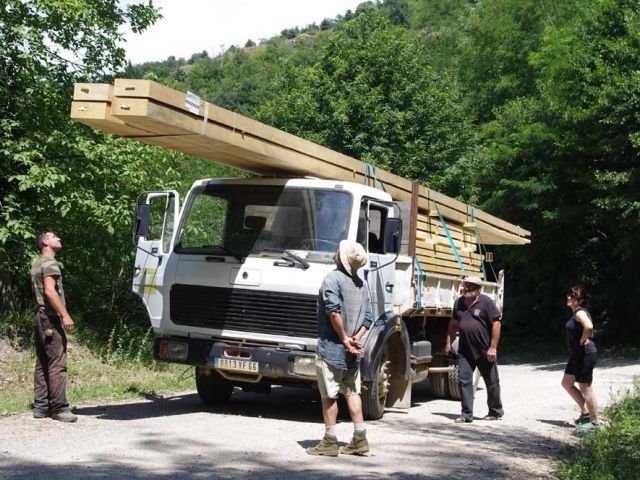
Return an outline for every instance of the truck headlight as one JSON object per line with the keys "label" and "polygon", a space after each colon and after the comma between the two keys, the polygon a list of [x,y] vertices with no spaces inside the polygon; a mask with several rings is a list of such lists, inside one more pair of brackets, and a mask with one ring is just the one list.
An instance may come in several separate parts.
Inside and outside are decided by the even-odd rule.
{"label": "truck headlight", "polygon": [[158,358],[162,360],[179,361],[187,361],[189,348],[188,343],[174,340],[163,339],[159,343],[158,354]]}
{"label": "truck headlight", "polygon": [[295,356],[293,364],[293,373],[297,375],[303,376],[314,377],[316,376],[316,362],[315,357],[307,356]]}

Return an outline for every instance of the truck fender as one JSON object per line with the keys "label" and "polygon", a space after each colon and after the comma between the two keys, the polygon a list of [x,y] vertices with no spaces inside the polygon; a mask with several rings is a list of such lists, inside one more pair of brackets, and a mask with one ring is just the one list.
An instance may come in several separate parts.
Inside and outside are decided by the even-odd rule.
{"label": "truck fender", "polygon": [[[384,345],[392,335],[399,335],[399,340],[398,344],[394,345],[394,358],[401,358],[402,360],[398,366],[401,370],[394,373],[401,376],[406,380],[411,379],[410,348],[410,339],[405,325],[401,316],[390,312],[386,312],[374,322],[365,340],[364,353],[360,363],[360,370],[362,381],[372,381],[376,376],[377,368],[381,358],[380,353]],[[398,347],[402,349],[402,353],[397,351]]]}

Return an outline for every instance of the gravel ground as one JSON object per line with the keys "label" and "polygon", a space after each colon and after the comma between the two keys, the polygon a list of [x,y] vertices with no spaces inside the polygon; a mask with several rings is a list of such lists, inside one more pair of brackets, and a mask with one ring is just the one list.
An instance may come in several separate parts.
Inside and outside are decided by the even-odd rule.
{"label": "gravel ground", "polygon": [[[61,480],[82,479],[143,479],[151,476],[162,479],[248,478],[257,479],[403,478],[510,479],[553,478],[553,464],[564,453],[564,444],[576,442],[570,421],[578,412],[560,386],[564,361],[504,364],[500,366],[503,401],[506,413],[502,422],[488,422],[479,419],[486,414],[486,395],[484,389],[478,391],[476,398],[476,422],[460,425],[452,423],[459,412],[459,402],[429,399],[424,384],[414,386],[414,406],[408,411],[388,410],[382,420],[368,423],[368,436],[372,451],[367,457],[320,458],[307,456],[303,449],[314,444],[323,434],[319,398],[313,391],[275,387],[269,396],[236,391],[228,404],[211,408],[203,406],[193,392],[168,397],[101,405],[82,405],[76,410],[80,418],[77,424],[64,424],[47,419],[36,420],[27,413],[0,419],[0,478]],[[602,361],[596,370],[594,386],[603,409],[620,390],[628,389],[640,374],[640,363],[636,361]],[[347,417],[342,417],[339,428],[339,441],[348,442],[352,428]]]}

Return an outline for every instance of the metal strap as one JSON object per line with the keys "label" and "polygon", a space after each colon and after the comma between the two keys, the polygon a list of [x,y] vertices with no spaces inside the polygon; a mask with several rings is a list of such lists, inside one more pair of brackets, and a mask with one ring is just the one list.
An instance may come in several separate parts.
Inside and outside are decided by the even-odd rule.
{"label": "metal strap", "polygon": [[422,296],[423,272],[419,261],[416,255],[414,261],[418,274],[418,283],[417,287],[418,293],[417,291],[416,310],[423,310]]}

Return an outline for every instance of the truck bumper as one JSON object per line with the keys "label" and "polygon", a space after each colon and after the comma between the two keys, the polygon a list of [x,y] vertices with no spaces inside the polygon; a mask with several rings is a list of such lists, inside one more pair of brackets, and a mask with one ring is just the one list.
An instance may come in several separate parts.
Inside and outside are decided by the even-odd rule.
{"label": "truck bumper", "polygon": [[[254,382],[272,379],[282,379],[316,381],[315,370],[315,352],[296,350],[283,350],[266,347],[241,347],[219,341],[177,337],[156,337],[154,345],[154,357],[161,361],[207,367],[216,369],[225,377],[239,381]],[[224,363],[228,366],[234,365],[238,368],[218,368],[219,359],[230,360]]]}

